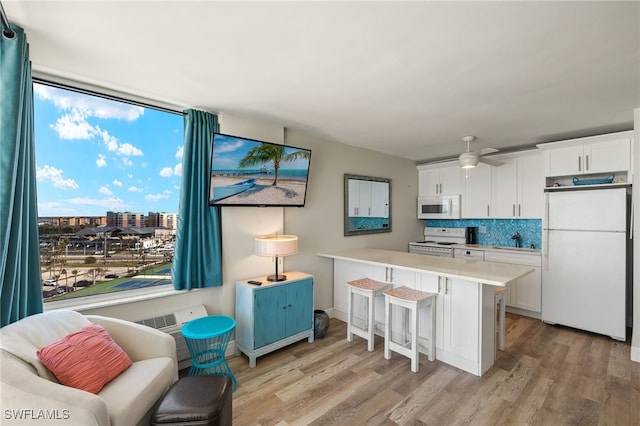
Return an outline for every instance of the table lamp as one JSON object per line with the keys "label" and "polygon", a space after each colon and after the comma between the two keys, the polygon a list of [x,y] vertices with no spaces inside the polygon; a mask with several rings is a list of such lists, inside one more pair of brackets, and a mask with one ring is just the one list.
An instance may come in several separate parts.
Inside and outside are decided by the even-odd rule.
{"label": "table lamp", "polygon": [[278,275],[278,257],[281,257],[296,254],[298,251],[298,237],[294,235],[276,235],[262,235],[255,238],[255,244],[254,249],[256,256],[275,257],[275,274],[267,276],[267,281],[286,281],[286,275]]}

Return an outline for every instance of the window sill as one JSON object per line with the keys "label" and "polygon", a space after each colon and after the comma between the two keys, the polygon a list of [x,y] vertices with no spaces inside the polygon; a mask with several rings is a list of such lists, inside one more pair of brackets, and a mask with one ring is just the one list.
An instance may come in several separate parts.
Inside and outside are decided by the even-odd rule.
{"label": "window sill", "polygon": [[48,302],[44,304],[44,311],[60,309],[67,309],[81,312],[87,310],[103,308],[118,305],[133,303],[161,298],[185,293],[189,290],[175,290],[171,284],[148,289],[127,290],[124,294],[118,293],[105,294],[72,299]]}

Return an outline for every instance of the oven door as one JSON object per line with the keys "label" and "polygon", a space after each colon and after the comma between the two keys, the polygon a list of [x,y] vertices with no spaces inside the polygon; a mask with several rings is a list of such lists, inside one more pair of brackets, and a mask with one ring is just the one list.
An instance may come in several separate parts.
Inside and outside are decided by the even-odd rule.
{"label": "oven door", "polygon": [[430,198],[424,197],[418,198],[418,219],[460,219],[460,195],[442,195],[444,196]]}

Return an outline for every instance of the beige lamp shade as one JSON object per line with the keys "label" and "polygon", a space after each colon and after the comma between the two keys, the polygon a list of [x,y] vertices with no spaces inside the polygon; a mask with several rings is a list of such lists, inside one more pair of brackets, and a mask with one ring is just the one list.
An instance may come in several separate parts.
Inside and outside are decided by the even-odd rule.
{"label": "beige lamp shade", "polygon": [[298,252],[298,237],[294,235],[276,235],[263,235],[255,238],[254,253],[259,256],[271,257],[275,257],[275,265],[276,263],[275,275],[271,275],[267,277],[267,280],[272,281],[285,281],[287,276],[278,274],[278,257],[282,257],[295,254]]}
{"label": "beige lamp shade", "polygon": [[263,235],[255,238],[255,246],[254,250],[256,255],[270,257],[281,257],[296,254],[298,251],[298,237],[294,235]]}

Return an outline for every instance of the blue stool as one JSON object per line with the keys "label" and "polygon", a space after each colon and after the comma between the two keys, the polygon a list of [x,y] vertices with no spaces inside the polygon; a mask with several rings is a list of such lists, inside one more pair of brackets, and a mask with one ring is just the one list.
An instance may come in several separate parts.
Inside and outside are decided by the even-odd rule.
{"label": "blue stool", "polygon": [[192,365],[189,371],[189,376],[215,375],[215,374],[227,376],[233,381],[233,392],[237,387],[237,382],[226,359],[225,354],[231,335],[236,325],[235,319],[227,316],[218,315],[214,315],[193,320],[186,323],[182,327],[181,332],[184,337],[192,359]]}

